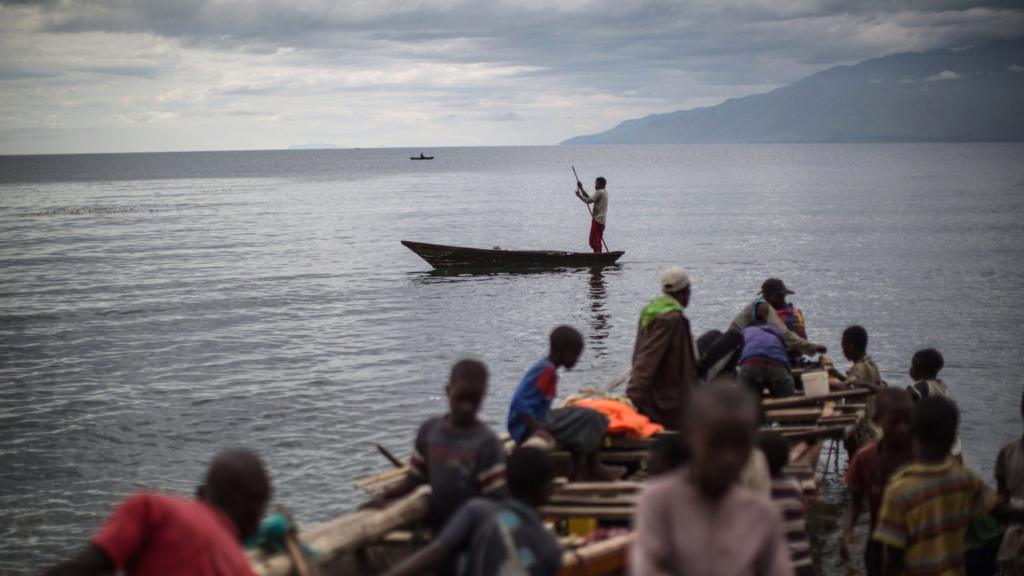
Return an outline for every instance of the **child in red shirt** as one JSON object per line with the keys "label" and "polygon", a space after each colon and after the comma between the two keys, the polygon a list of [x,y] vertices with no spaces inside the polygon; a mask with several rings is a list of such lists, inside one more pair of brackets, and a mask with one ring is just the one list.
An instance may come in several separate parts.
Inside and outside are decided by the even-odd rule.
{"label": "child in red shirt", "polygon": [[271,495],[269,478],[260,459],[251,451],[235,449],[223,452],[214,459],[207,472],[205,484],[199,488],[197,500],[186,500],[164,495],[142,493],[132,496],[119,505],[102,529],[76,558],[52,568],[45,576],[68,576],[110,574],[116,570],[130,576],[169,576],[186,574],[198,576],[251,576],[253,572],[240,543],[256,531]]}
{"label": "child in red shirt", "polygon": [[[855,543],[854,529],[867,499],[870,521],[870,532],[874,531],[885,488],[889,478],[898,470],[912,461],[912,443],[911,428],[913,405],[912,397],[903,389],[885,388],[878,393],[876,401],[875,421],[883,431],[882,439],[871,443],[858,451],[851,461],[846,474],[846,482],[851,498],[844,521],[844,531],[840,546],[841,556],[848,558],[850,549]],[[869,539],[864,554],[865,567],[867,576],[882,576],[881,544]]]}

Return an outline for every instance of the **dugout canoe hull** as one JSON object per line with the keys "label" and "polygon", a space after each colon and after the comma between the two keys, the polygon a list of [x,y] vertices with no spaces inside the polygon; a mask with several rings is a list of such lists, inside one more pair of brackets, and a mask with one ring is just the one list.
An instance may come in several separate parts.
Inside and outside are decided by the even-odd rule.
{"label": "dugout canoe hull", "polygon": [[437,270],[467,269],[502,270],[516,270],[558,268],[589,268],[613,265],[625,252],[619,251],[599,253],[583,252],[506,250],[463,247],[416,242],[403,240],[401,243],[418,255]]}

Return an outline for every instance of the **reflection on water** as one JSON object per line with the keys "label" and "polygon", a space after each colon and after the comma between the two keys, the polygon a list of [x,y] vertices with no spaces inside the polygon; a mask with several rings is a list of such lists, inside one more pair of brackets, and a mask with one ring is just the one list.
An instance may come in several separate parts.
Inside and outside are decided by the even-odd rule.
{"label": "reflection on water", "polygon": [[605,269],[601,267],[596,267],[589,270],[589,288],[588,295],[590,302],[590,308],[591,316],[589,325],[590,329],[587,339],[592,354],[597,358],[603,358],[607,353],[607,340],[610,333],[610,315],[607,310],[606,303],[606,292]]}

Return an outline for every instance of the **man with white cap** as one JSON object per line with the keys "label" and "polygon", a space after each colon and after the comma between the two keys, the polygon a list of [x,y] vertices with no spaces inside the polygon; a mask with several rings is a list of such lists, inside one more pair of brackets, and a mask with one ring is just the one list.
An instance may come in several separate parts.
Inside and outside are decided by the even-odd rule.
{"label": "man with white cap", "polygon": [[650,302],[641,313],[633,356],[632,371],[626,394],[640,412],[669,429],[680,429],[682,417],[692,389],[697,381],[696,354],[689,322],[684,313],[691,295],[691,281],[687,271],[674,265],[663,272],[661,282],[662,294]]}

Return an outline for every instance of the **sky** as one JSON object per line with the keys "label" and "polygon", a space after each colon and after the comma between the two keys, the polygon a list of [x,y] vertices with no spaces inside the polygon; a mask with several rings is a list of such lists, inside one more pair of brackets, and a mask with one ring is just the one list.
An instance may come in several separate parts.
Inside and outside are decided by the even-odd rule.
{"label": "sky", "polygon": [[317,145],[344,147],[407,147],[553,144],[573,136],[605,130],[628,118],[721,103],[727,98],[768,91],[824,69],[897,52],[963,47],[1020,35],[1024,28],[1024,1],[938,0],[369,0],[0,0],[0,154],[272,149]]}

